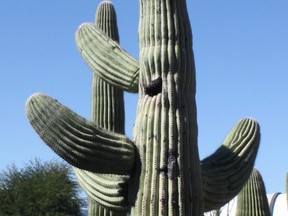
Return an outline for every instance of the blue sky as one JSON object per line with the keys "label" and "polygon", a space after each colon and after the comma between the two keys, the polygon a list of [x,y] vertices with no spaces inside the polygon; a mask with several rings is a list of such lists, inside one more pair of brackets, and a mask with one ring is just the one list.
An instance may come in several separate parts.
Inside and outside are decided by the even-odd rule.
{"label": "blue sky", "polygon": [[[288,88],[287,84],[288,80],[288,0],[263,1],[193,0],[187,2],[192,26],[197,75],[197,97],[200,157],[204,158],[216,150],[232,127],[240,118],[248,116],[256,118],[261,126],[262,138],[255,166],[261,173],[265,182],[267,192],[285,192],[285,176],[288,169]],[[45,92],[86,118],[90,118],[91,84],[92,73],[77,50],[74,38],[76,29],[81,23],[94,21],[95,9],[100,1],[60,0],[41,1],[37,0],[0,0],[0,23],[1,27],[0,42],[0,95],[1,99],[0,108],[0,171],[13,162],[20,167],[36,157],[46,160],[59,157],[46,146],[34,131],[25,116],[25,102],[30,95],[36,92]],[[139,11],[139,0],[114,0],[113,3],[117,11],[120,43],[130,53],[138,59],[138,45],[137,34]],[[137,95],[125,94],[126,110],[126,133],[131,138],[137,103]]]}

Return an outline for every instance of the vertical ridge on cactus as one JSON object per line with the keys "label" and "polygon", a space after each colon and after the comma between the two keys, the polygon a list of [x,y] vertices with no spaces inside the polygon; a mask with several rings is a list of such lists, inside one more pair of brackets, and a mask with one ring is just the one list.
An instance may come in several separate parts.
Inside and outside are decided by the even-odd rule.
{"label": "vertical ridge on cactus", "polygon": [[239,216],[270,216],[270,211],[264,183],[262,177],[260,173],[257,169],[254,168],[249,178],[237,197],[237,204],[236,215]]}
{"label": "vertical ridge on cactus", "polygon": [[92,88],[92,121],[98,125],[108,130],[119,133],[124,134],[124,128],[125,119],[124,110],[123,91],[111,85],[97,76],[98,75],[93,75]]}

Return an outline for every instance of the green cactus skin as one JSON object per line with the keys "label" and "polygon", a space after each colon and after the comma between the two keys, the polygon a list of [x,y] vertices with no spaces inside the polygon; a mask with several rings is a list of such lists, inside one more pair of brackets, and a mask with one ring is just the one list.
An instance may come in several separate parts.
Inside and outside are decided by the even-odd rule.
{"label": "green cactus skin", "polygon": [[[73,167],[81,187],[88,193],[88,215],[93,216],[99,215],[100,216],[116,216],[127,215],[128,203],[127,196],[129,175],[114,175],[93,173]],[[125,119],[124,106],[123,91],[118,88],[111,85],[99,77],[97,73],[93,73],[92,86],[92,121],[99,126],[110,131],[125,134]],[[118,43],[119,39],[116,14],[113,4],[109,1],[102,1],[97,8],[95,18],[95,26],[113,40]]]}
{"label": "green cactus skin", "polygon": [[[140,23],[139,28],[140,58],[139,63],[126,53],[120,46],[92,24],[83,24],[77,31],[76,38],[79,50],[90,67],[104,80],[122,89],[132,91],[139,90],[139,96],[136,121],[133,131],[133,142],[128,140],[125,136],[118,133],[110,132],[110,137],[121,143],[117,158],[111,162],[106,148],[110,148],[110,143],[104,141],[109,135],[109,131],[99,128],[95,125],[79,117],[70,110],[53,99],[38,94],[31,97],[26,106],[26,111],[32,125],[43,139],[54,151],[73,165],[91,172],[106,171],[107,174],[126,174],[131,176],[128,189],[129,199],[131,206],[131,215],[188,215],[199,216],[211,208],[217,209],[241,190],[253,167],[260,140],[260,129],[258,124],[254,119],[246,118],[237,123],[225,140],[223,145],[212,155],[200,162],[199,158],[197,138],[198,134],[195,95],[196,89],[194,60],[192,46],[192,35],[185,0],[172,1],[168,0],[140,0]],[[103,152],[108,157],[107,162],[115,163],[115,168],[108,165],[101,167],[96,165],[97,159],[91,160],[91,164],[85,163],[85,157],[78,157],[71,159],[71,155],[77,155],[77,148],[81,143],[85,144],[88,137],[81,137],[82,133],[71,134],[66,132],[77,125],[84,132],[91,128],[90,137],[98,136],[98,132],[106,132],[101,138],[103,146],[96,142],[97,152]],[[68,125],[60,130],[53,129],[66,120],[65,116],[69,116],[72,126]],[[88,145],[87,153],[93,152],[94,146]],[[59,151],[58,145],[66,147],[67,151]],[[74,143],[69,142],[71,136],[76,139]],[[56,109],[47,108],[52,105],[60,108]],[[49,120],[49,127],[44,123]],[[115,146],[111,140],[113,151]],[[86,180],[85,175],[82,180]],[[53,136],[62,140],[55,139]]]}
{"label": "green cactus skin", "polygon": [[107,208],[100,205],[95,205],[95,200],[92,200],[88,199],[89,210],[88,211],[88,215],[96,215],[103,216],[105,215],[109,216],[120,215],[127,215],[127,213],[121,213],[113,212]]}
{"label": "green cactus skin", "polygon": [[92,84],[92,121],[98,125],[108,130],[118,133],[124,134],[124,125],[125,121],[124,108],[123,91],[111,85],[105,81],[94,74]]}
{"label": "green cactus skin", "polygon": [[58,154],[69,163],[73,166],[93,172],[102,173],[124,174],[129,174],[134,166],[135,150],[134,144],[126,136],[106,130],[83,118],[68,108],[62,105],[56,100],[45,94],[40,93],[36,93],[29,98],[26,104],[26,114],[30,122],[33,126],[35,130],[43,140]]}
{"label": "green cactus skin", "polygon": [[215,153],[201,161],[202,174],[203,178],[203,185],[205,193],[204,197],[205,199],[205,211],[208,211],[219,208],[230,201],[230,199],[238,194],[240,188],[244,185],[252,170],[260,140],[260,129],[256,121],[249,119],[243,119],[236,124],[223,142],[223,144]]}
{"label": "green cactus skin", "polygon": [[104,33],[111,39],[119,43],[119,38],[117,22],[117,18],[115,10],[113,5],[111,1],[109,0],[102,0],[98,6],[95,16],[95,26]]}
{"label": "green cactus skin", "polygon": [[258,170],[254,168],[249,178],[237,197],[237,206],[236,215],[239,216],[270,216],[269,204],[268,203],[265,187],[262,177]]}
{"label": "green cactus skin", "polygon": [[88,204],[88,216],[94,216],[98,215],[105,216],[105,215],[114,216],[127,215],[128,205],[127,201],[128,187],[127,181],[129,179],[127,175],[120,175],[98,174],[87,171],[74,168],[79,184],[83,187],[86,192],[88,196],[89,203]]}
{"label": "green cactus skin", "polygon": [[[106,81],[117,87],[130,92],[138,92],[139,63],[136,59],[129,55],[125,50],[120,47],[120,45],[105,34],[100,30],[94,27],[94,25],[90,23],[83,23],[79,28],[76,34],[76,40],[78,48],[82,56],[86,61],[96,75]],[[105,51],[109,50],[109,52]]]}

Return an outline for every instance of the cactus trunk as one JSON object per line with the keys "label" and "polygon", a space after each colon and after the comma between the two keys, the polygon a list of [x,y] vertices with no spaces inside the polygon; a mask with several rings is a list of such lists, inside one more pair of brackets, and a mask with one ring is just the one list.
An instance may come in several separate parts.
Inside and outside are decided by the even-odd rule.
{"label": "cactus trunk", "polygon": [[203,211],[202,183],[197,143],[197,128],[195,94],[195,72],[192,47],[192,36],[185,1],[141,0],[139,31],[140,53],[139,99],[136,123],[134,131],[134,139],[140,155],[141,165],[140,187],[135,205],[132,209],[132,215],[201,215]]}

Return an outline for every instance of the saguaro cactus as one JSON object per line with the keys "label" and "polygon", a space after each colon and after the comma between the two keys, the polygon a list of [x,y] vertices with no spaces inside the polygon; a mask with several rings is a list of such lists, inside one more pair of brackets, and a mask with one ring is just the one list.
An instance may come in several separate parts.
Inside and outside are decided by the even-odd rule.
{"label": "saguaro cactus", "polygon": [[239,216],[270,216],[270,211],[264,183],[261,175],[258,170],[254,168],[248,180],[240,192],[237,197],[237,206],[236,215]]}
{"label": "saguaro cactus", "polygon": [[[185,0],[140,0],[140,17],[139,32],[140,54],[139,62],[132,57],[126,52],[114,41],[92,24],[82,24],[78,30],[76,36],[77,45],[82,55],[95,74],[109,83],[125,90],[134,92],[139,90],[139,96],[136,121],[133,132],[133,142],[122,134],[106,130],[82,118],[72,111],[47,95],[37,94],[30,97],[26,106],[27,116],[35,130],[52,149],[72,165],[91,172],[108,174],[129,175],[130,177],[127,193],[131,215],[189,215],[200,216],[205,211],[219,208],[236,195],[240,190],[249,176],[254,163],[260,140],[260,131],[258,123],[254,119],[248,118],[242,119],[237,123],[216,152],[202,161],[199,160],[197,135],[198,137],[195,95],[196,91],[195,69],[192,46],[192,35]],[[113,209],[121,207],[126,208],[126,203],[116,202],[112,205],[108,198],[104,198],[103,206]]]}
{"label": "saguaro cactus", "polygon": [[[125,202],[127,207],[128,205],[127,195],[129,175],[117,175],[93,173],[76,168],[74,170],[81,186],[85,190],[88,195],[88,215],[110,216],[123,215],[127,215],[127,208],[119,207],[116,211],[103,206],[103,198],[110,200],[117,198],[122,197],[122,206]],[[96,73],[93,73],[92,88],[92,121],[99,126],[111,131],[124,134],[125,128],[124,121],[125,123],[124,105],[123,92],[122,90],[111,85],[98,76]],[[102,1],[98,6],[95,17],[95,27],[102,31],[114,41],[119,42],[119,38],[116,15],[114,7],[110,1]],[[107,188],[107,182],[109,182],[109,188]],[[113,192],[111,183],[114,185]]]}

